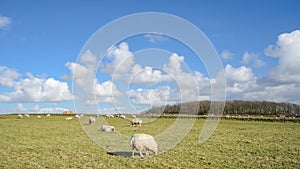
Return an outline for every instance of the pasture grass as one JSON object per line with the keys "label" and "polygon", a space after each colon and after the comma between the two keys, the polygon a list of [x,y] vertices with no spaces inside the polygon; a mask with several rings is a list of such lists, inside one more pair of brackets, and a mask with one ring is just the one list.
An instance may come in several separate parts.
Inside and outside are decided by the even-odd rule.
{"label": "pasture grass", "polygon": [[[229,120],[222,120],[209,140],[201,144],[198,141],[200,133],[205,121],[204,119],[197,119],[193,127],[186,137],[174,148],[164,153],[142,159],[138,157],[134,158],[109,155],[106,150],[99,146],[95,140],[91,139],[83,128],[91,127],[82,121],[77,120],[65,121],[66,116],[54,115],[50,117],[43,116],[39,120],[33,115],[29,118],[18,119],[16,115],[0,115],[0,168],[300,168],[300,123],[282,122],[245,121]],[[128,120],[117,118],[106,119],[108,124],[115,126],[117,131],[128,137],[127,142],[131,134],[136,133],[148,133],[154,135],[159,134],[173,124],[174,119],[168,118],[160,118],[149,123],[145,123],[142,127],[130,127]]]}

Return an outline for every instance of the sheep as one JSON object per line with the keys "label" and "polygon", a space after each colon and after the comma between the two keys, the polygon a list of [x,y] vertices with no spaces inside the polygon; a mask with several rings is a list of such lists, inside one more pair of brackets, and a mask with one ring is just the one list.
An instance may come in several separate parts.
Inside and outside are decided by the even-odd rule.
{"label": "sheep", "polygon": [[23,115],[28,118],[30,118],[30,115],[28,114]]}
{"label": "sheep", "polygon": [[80,116],[79,115],[75,115],[76,120],[77,119],[80,119]]}
{"label": "sheep", "polygon": [[124,115],[120,115],[120,118],[125,119],[126,119],[126,116]]}
{"label": "sheep", "polygon": [[138,118],[135,118],[131,120],[130,125],[130,126],[134,126],[138,125],[141,126],[142,124],[142,119]]}
{"label": "sheep", "polygon": [[83,117],[85,115],[81,114],[80,117]]}
{"label": "sheep", "polygon": [[95,117],[90,117],[89,120],[89,124],[95,123],[96,120]]}
{"label": "sheep", "polygon": [[42,117],[40,115],[36,115],[38,116],[36,117],[40,119]]}
{"label": "sheep", "polygon": [[19,114],[18,117],[19,118],[23,118],[23,115]]}
{"label": "sheep", "polygon": [[106,115],[107,118],[114,118],[114,115]]}
{"label": "sheep", "polygon": [[46,117],[50,117],[52,115],[48,114],[47,113]]}
{"label": "sheep", "polygon": [[105,125],[101,125],[103,126],[99,129],[102,131],[109,132],[114,132],[115,131],[115,127],[113,126]]}
{"label": "sheep", "polygon": [[136,115],[131,115],[132,118],[136,118]]}
{"label": "sheep", "polygon": [[64,119],[68,121],[73,119],[73,117],[68,117]]}
{"label": "sheep", "polygon": [[132,150],[132,157],[134,157],[134,150],[140,151],[139,152],[139,153],[142,158],[144,157],[142,153],[142,151],[146,150],[146,156],[148,156],[148,150],[153,152],[157,156],[158,148],[157,144],[155,140],[151,135],[145,134],[133,134],[130,139],[130,146]]}

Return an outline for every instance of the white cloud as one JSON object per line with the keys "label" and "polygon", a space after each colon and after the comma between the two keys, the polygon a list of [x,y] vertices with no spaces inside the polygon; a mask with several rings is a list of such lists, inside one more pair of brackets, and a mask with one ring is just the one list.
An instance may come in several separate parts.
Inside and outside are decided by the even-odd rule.
{"label": "white cloud", "polygon": [[137,84],[141,85],[143,84],[149,86],[147,85],[152,85],[168,81],[171,79],[169,75],[163,74],[164,73],[160,70],[157,70],[147,66],[143,69],[140,65],[135,65],[132,70],[132,79],[131,84]]}
{"label": "white cloud", "polygon": [[3,29],[7,27],[11,24],[12,21],[11,18],[4,16],[0,16],[0,29]]}
{"label": "white cloud", "polygon": [[68,100],[72,99],[72,96],[69,90],[68,86],[66,82],[61,82],[52,78],[45,79],[34,77],[27,77],[29,78],[22,79],[19,81],[15,81],[13,85],[14,91],[12,92],[7,92],[0,95],[0,101],[5,102],[56,102]]}
{"label": "white cloud", "polygon": [[280,82],[295,82],[299,83],[300,81],[300,71],[299,67],[300,63],[300,30],[296,30],[290,33],[284,33],[280,35],[279,35],[277,40],[276,45],[269,45],[265,50],[265,55],[280,59],[278,61],[278,65],[273,69],[269,72],[269,76],[274,80]]}
{"label": "white cloud", "polygon": [[132,52],[130,50],[129,52],[129,47],[127,43],[123,42],[117,47],[113,47],[109,49],[107,57],[112,59],[112,62],[104,65],[102,65],[102,71],[112,76],[117,79],[121,77],[130,72],[132,67],[133,67],[134,61],[134,56]]}
{"label": "white cloud", "polygon": [[137,104],[146,105],[150,105],[155,106],[167,104],[171,94],[171,90],[169,86],[162,86],[156,89],[142,89],[140,88],[136,90],[129,90],[127,93],[132,103]]}
{"label": "white cloud", "polygon": [[149,42],[154,43],[160,41],[167,41],[169,38],[165,36],[160,33],[148,33],[150,34],[146,34],[143,36],[147,39],[148,39]]}
{"label": "white cloud", "polygon": [[[245,92],[253,90],[254,87],[255,89],[257,85],[256,82],[256,78],[253,73],[251,68],[246,68],[248,67],[243,66],[236,68],[235,68],[228,64],[228,65],[225,66],[226,86],[226,88],[227,94],[231,95],[232,94],[241,93],[240,98],[243,98],[243,95]],[[223,80],[221,79],[220,79],[218,80]]]}
{"label": "white cloud", "polygon": [[242,63],[247,65],[252,64],[256,67],[261,67],[265,65],[265,63],[262,59],[261,61],[258,57],[260,56],[258,54],[250,53],[246,51],[243,55],[242,62]]}
{"label": "white cloud", "polygon": [[224,60],[231,59],[234,55],[231,51],[227,50],[223,50],[221,54],[220,53],[221,58],[226,59]]}
{"label": "white cloud", "polygon": [[4,66],[0,66],[0,86],[8,87],[9,88],[14,86],[15,82],[15,80],[19,78],[21,76],[16,70],[8,68]]}

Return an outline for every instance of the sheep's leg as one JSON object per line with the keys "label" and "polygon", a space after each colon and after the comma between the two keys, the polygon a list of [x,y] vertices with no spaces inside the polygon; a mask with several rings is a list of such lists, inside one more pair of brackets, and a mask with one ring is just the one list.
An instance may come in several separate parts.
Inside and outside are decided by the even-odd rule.
{"label": "sheep's leg", "polygon": [[134,157],[134,150],[132,150],[132,157]]}
{"label": "sheep's leg", "polygon": [[141,151],[141,149],[139,152],[141,157],[143,158],[144,157]]}
{"label": "sheep's leg", "polygon": [[147,149],[146,154],[146,156],[149,156],[149,153]]}

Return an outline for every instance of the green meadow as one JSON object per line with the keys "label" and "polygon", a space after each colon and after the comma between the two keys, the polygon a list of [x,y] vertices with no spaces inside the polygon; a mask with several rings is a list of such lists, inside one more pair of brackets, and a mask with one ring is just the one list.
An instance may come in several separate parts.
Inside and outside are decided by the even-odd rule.
{"label": "green meadow", "polygon": [[[192,128],[184,139],[175,147],[164,153],[160,153],[156,156],[151,155],[145,158],[140,158],[137,152],[135,158],[126,155],[112,155],[96,143],[102,142],[100,135],[104,132],[98,131],[101,120],[100,116],[96,118],[96,123],[89,125],[87,116],[79,120],[75,119],[68,121],[65,120],[66,116],[58,115],[52,115],[47,118],[44,114],[40,120],[34,114],[29,118],[24,117],[20,119],[15,115],[0,115],[0,168],[114,168],[300,168],[300,123],[288,122],[246,121],[226,119],[221,120],[217,128],[209,140],[203,143],[199,143],[199,135],[206,119],[196,119]],[[174,122],[175,118],[165,118],[151,119],[149,123],[145,123],[140,127],[130,127],[128,119],[112,118],[105,120],[107,124],[114,125],[117,132],[121,133],[125,138],[123,143],[128,143],[128,151],[130,134],[137,133],[147,133],[155,136],[169,128]],[[158,144],[159,148],[164,149],[163,145]],[[108,137],[110,133],[105,133]],[[90,138],[88,135],[94,135]],[[149,119],[142,119],[146,121]]]}

